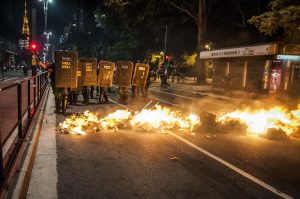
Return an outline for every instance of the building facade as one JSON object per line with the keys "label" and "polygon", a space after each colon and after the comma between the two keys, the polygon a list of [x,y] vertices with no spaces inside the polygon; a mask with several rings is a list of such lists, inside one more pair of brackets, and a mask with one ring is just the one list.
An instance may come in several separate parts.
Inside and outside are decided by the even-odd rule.
{"label": "building facade", "polygon": [[230,76],[232,84],[232,89],[239,90],[244,90],[248,92],[253,92],[260,93],[265,92],[272,93],[281,92],[279,93],[297,94],[297,88],[300,92],[300,53],[299,46],[288,46],[280,47],[280,45],[276,43],[248,46],[243,47],[231,48],[200,52],[200,57],[201,65],[204,66],[205,71],[206,83],[210,84],[215,88],[225,88],[224,80],[225,76]]}

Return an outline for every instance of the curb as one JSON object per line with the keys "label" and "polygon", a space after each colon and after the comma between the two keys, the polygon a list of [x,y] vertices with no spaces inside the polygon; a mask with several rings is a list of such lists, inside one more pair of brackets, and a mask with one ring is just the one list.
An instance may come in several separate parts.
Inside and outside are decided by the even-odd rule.
{"label": "curb", "polygon": [[[212,97],[217,99],[228,100],[240,101],[240,98],[243,98],[243,95],[241,95],[237,97],[231,97],[223,95],[214,94],[213,91],[216,91],[223,92],[223,89],[214,88],[211,86],[201,86],[187,85],[183,84],[171,83],[169,86],[169,88],[185,90],[189,90],[193,93],[198,93],[202,95]],[[158,85],[160,83],[156,82],[153,82],[153,83]],[[235,92],[234,90],[233,92]]]}
{"label": "curb", "polygon": [[18,174],[15,175],[13,180],[12,186],[9,188],[7,196],[9,198],[17,199],[18,198],[26,198],[28,188],[31,174],[38,144],[39,140],[42,123],[48,98],[50,92],[50,88],[48,86],[46,90],[42,100],[43,100],[41,105],[38,109],[38,114],[35,115],[33,119],[34,123],[30,127],[28,136],[27,141],[23,143],[24,147],[23,156],[18,166]]}

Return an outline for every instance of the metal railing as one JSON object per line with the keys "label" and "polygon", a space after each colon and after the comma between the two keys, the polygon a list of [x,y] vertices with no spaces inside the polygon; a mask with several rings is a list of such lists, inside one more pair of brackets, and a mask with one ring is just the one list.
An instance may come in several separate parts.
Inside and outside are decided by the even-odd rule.
{"label": "metal railing", "polygon": [[0,89],[0,145],[1,149],[0,154],[0,180],[1,186],[5,178],[13,164],[15,160],[21,145],[23,141],[30,126],[33,116],[34,116],[42,97],[47,87],[48,83],[47,72],[43,72],[36,76],[24,79],[16,83],[7,86]]}

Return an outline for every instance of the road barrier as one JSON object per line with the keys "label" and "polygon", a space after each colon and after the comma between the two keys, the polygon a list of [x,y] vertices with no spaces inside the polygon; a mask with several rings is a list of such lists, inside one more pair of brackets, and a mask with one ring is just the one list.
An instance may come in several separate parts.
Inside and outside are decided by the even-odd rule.
{"label": "road barrier", "polygon": [[26,139],[26,135],[39,104],[48,84],[47,72],[43,72],[36,76],[24,79],[19,82],[10,85],[0,89],[0,145],[1,149],[0,154],[0,182],[2,186],[5,179],[13,165],[14,161],[15,161],[22,143]]}

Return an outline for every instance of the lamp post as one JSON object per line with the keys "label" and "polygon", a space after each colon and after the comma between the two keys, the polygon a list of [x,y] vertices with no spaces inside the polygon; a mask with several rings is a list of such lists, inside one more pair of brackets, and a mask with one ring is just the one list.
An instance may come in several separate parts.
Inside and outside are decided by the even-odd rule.
{"label": "lamp post", "polygon": [[45,50],[44,57],[44,61],[46,61],[46,58],[48,54],[49,44],[50,46],[49,41],[50,34],[51,36],[52,34],[51,32],[47,32],[47,16],[48,8],[48,4],[52,2],[52,0],[40,0],[38,1],[43,2],[43,7],[45,19],[45,29],[44,34],[46,37],[46,45],[45,43],[46,48],[43,50]]}
{"label": "lamp post", "polygon": [[49,44],[49,39],[52,34],[52,32],[44,32],[44,34],[46,37],[46,44]]}
{"label": "lamp post", "polygon": [[40,0],[38,1],[43,2],[43,6],[45,19],[45,32],[47,32],[47,15],[48,7],[48,3],[51,3],[53,1],[51,0]]}

